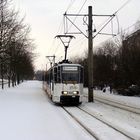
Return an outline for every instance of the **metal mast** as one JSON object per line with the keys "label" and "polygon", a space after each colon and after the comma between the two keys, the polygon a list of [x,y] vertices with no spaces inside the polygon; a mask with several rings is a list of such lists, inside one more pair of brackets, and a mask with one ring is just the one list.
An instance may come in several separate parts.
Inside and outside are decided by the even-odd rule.
{"label": "metal mast", "polygon": [[93,39],[92,32],[93,34],[92,25],[92,21],[93,23],[92,18],[92,6],[89,6],[88,9],[88,100],[89,102],[93,102]]}

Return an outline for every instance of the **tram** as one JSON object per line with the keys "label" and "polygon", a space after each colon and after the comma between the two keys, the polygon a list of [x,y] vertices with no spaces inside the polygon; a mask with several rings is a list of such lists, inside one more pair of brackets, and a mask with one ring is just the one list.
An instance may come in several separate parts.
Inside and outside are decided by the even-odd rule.
{"label": "tram", "polygon": [[79,64],[73,64],[67,61],[68,62],[63,62],[56,64],[51,68],[47,72],[47,77],[46,75],[47,83],[47,92],[52,101],[55,103],[66,104],[64,103],[73,104],[78,104],[82,103],[83,89],[83,76],[84,78],[83,71],[83,66],[82,66]]}

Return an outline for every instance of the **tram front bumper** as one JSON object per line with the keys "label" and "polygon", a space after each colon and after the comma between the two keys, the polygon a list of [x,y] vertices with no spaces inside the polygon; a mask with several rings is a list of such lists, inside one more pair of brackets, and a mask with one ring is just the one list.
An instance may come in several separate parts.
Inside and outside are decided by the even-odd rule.
{"label": "tram front bumper", "polygon": [[80,103],[79,98],[81,97],[74,95],[66,95],[68,96],[64,95],[61,95],[60,100],[60,101],[62,104],[66,103],[71,104],[76,103]]}

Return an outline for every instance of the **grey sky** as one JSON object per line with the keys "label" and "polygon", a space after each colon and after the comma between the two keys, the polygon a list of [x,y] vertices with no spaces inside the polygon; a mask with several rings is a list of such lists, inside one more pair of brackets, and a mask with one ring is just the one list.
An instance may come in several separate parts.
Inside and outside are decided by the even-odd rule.
{"label": "grey sky", "polygon": [[[67,14],[68,13],[70,13],[77,14],[77,13],[81,7],[85,0],[58,0],[60,1],[52,0],[37,0],[39,1],[31,0],[13,0],[13,2],[16,7],[20,11],[21,15],[26,15],[25,22],[29,24],[30,24],[32,30],[31,33],[32,38],[34,38],[37,46],[36,52],[40,54],[40,57],[37,58],[35,62],[37,69],[41,69],[45,67],[45,66],[48,62],[46,58],[44,57],[47,55],[56,55],[56,60],[60,59],[64,54],[64,49],[62,44],[60,44],[60,41],[53,38],[58,34],[63,34],[63,15],[68,8]],[[80,13],[82,13],[87,14],[88,8],[89,5],[93,6],[93,13],[96,14],[112,14],[120,8],[127,0],[87,0],[87,1],[82,10]],[[123,9],[119,11],[118,15],[120,28],[122,29],[126,29],[127,28],[133,24],[139,19],[140,19],[140,1],[138,0],[131,0]],[[76,55],[77,56],[81,56],[87,48],[87,39],[82,35],[78,35],[72,42],[68,51],[69,57]],[[83,25],[83,19],[77,18],[75,23],[86,33],[87,27],[88,26]],[[103,21],[107,19],[104,18],[94,18],[94,23],[97,28],[98,28]],[[108,38],[108,37],[103,36],[99,36],[94,40],[94,44],[97,45],[103,41],[104,40]],[[114,33],[117,33],[117,22],[115,17],[113,21]],[[111,32],[110,28],[110,24],[105,30],[106,31]],[[75,30],[72,26],[71,30]],[[70,3],[74,4],[70,6]]]}

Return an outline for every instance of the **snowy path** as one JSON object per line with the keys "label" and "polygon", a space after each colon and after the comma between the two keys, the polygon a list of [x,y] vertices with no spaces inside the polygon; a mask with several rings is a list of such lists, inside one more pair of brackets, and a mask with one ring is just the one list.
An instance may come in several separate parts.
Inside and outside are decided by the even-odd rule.
{"label": "snowy path", "polygon": [[[78,124],[59,106],[54,105],[48,98],[44,91],[42,89],[42,83],[37,81],[29,81],[23,83],[15,88],[0,90],[0,139],[5,140],[65,140],[93,140],[93,137]],[[80,107],[91,112],[110,124],[115,125],[119,129],[125,131],[131,135],[136,140],[140,140],[140,115],[113,107],[97,102],[93,103],[83,103]],[[80,112],[74,109],[73,106],[74,114],[79,118],[80,118],[83,123],[88,125],[88,127],[94,128],[95,133],[99,136],[101,140],[111,140],[113,139],[126,140],[126,138],[115,131],[114,132],[109,128],[98,123],[98,121],[90,118],[92,117],[86,116]],[[134,98],[127,97],[123,100],[121,96],[117,96],[106,94],[102,95],[108,98],[118,100],[121,102],[122,99],[127,105],[130,101],[134,106],[140,107],[138,102],[140,98],[132,97]],[[121,98],[121,100],[118,99]]]}
{"label": "snowy path", "polygon": [[68,114],[66,114],[62,108],[58,106],[53,105],[48,99],[45,93],[42,89],[42,85],[40,82],[36,81],[31,81],[23,83],[17,87],[11,89],[7,89],[3,91],[0,92],[0,139],[3,140],[59,140],[57,139],[64,140],[93,140],[93,138],[83,129],[78,124],[74,122]]}

